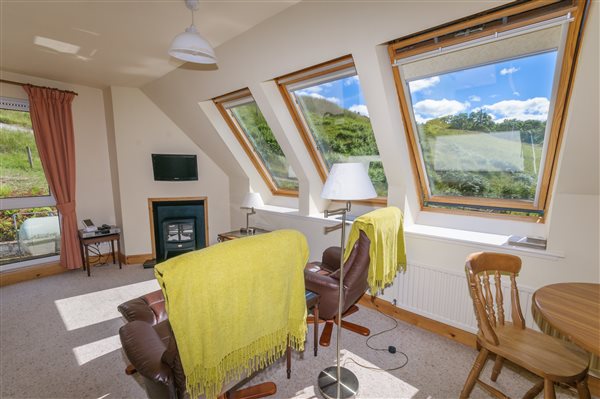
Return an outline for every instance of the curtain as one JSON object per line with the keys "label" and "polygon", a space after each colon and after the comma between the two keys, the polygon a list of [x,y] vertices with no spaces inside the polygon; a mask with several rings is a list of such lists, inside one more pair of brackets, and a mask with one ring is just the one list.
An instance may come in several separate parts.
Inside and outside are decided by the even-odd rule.
{"label": "curtain", "polygon": [[61,229],[61,243],[60,262],[62,266],[68,269],[74,269],[82,267],[82,262],[79,244],[75,206],[76,179],[75,164],[74,132],[73,128],[71,105],[76,93],[29,85],[22,86],[29,96],[30,114],[36,143],[47,182],[57,204]]}

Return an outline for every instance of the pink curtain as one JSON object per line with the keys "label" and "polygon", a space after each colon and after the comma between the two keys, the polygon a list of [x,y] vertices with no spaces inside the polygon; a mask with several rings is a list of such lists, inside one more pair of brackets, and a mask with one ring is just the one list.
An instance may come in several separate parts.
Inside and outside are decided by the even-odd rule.
{"label": "pink curtain", "polygon": [[29,96],[30,114],[36,143],[45,175],[52,193],[56,200],[61,228],[61,245],[60,262],[62,266],[68,269],[74,269],[82,267],[82,262],[79,244],[75,206],[76,181],[74,135],[71,106],[76,93],[29,85],[22,86]]}

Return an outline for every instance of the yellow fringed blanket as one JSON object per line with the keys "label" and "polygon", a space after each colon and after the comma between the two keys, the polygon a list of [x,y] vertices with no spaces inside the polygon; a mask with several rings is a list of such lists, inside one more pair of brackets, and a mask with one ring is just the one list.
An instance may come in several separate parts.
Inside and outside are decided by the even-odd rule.
{"label": "yellow fringed blanket", "polygon": [[376,294],[392,283],[398,271],[406,269],[406,258],[403,228],[403,216],[401,210],[395,207],[387,207],[370,212],[355,219],[348,240],[344,255],[344,261],[348,259],[355,242],[359,239],[360,230],[364,231],[370,241],[370,247],[369,251],[370,259],[368,282],[372,296]]}
{"label": "yellow fringed blanket", "polygon": [[303,350],[306,331],[306,308],[303,270],[308,258],[308,246],[305,238],[301,233],[291,230],[282,230],[271,233],[230,241],[173,258],[155,267],[155,274],[164,293],[166,310],[177,344],[186,378],[187,391],[192,399],[204,394],[207,399],[216,398],[226,382],[244,377],[259,369],[264,368],[283,355],[286,349],[288,337],[293,348]]}

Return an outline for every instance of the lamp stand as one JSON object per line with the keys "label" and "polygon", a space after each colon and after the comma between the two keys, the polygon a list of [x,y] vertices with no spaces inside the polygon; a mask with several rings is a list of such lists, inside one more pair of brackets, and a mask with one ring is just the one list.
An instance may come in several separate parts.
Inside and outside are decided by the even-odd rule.
{"label": "lamp stand", "polygon": [[328,399],[347,399],[352,398],[358,393],[359,383],[357,377],[347,368],[341,367],[340,356],[341,332],[341,318],[343,306],[344,268],[345,236],[346,215],[351,209],[351,203],[347,200],[346,207],[330,211],[325,211],[324,216],[327,218],[332,215],[342,215],[342,220],[341,224],[325,228],[326,234],[336,230],[341,229],[341,247],[340,268],[339,289],[337,334],[336,341],[337,362],[336,366],[328,367],[320,372],[318,379],[318,386],[322,395]]}
{"label": "lamp stand", "polygon": [[250,228],[249,225],[249,216],[255,214],[256,214],[254,207],[250,208],[247,209],[250,209],[250,212],[247,212],[246,217],[246,227],[244,228],[240,228],[240,232],[245,234],[250,235],[254,234],[254,228]]}

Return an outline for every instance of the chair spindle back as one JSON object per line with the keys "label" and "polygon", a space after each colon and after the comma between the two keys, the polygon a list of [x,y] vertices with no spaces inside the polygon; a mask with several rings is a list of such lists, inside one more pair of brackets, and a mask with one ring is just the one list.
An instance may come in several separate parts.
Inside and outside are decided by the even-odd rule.
{"label": "chair spindle back", "polygon": [[[515,278],[521,267],[521,261],[519,257],[513,255],[484,252],[470,254],[466,263],[466,270],[470,293],[472,298],[480,332],[487,341],[495,345],[500,344],[494,331],[496,327],[505,325],[505,317],[501,278],[502,274],[509,274],[511,286],[511,309],[513,326],[521,329],[526,328],[521,310],[517,286]],[[495,308],[490,279],[492,274],[495,287]]]}

